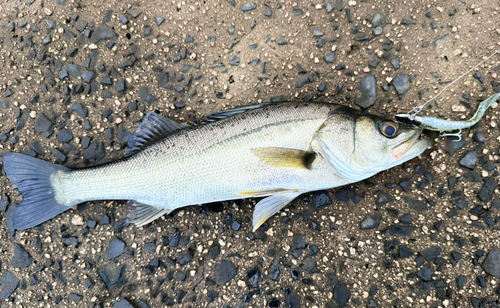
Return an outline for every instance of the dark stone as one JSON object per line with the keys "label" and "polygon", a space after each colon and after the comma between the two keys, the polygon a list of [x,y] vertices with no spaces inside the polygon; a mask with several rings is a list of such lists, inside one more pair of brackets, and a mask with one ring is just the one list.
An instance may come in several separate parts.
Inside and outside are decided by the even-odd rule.
{"label": "dark stone", "polygon": [[214,279],[218,286],[222,286],[224,285],[236,276],[237,272],[237,270],[233,263],[225,260],[215,266]]}
{"label": "dark stone", "polygon": [[452,156],[465,145],[466,141],[465,138],[461,138],[460,142],[459,140],[458,142],[455,137],[448,137],[446,141],[445,147],[445,151],[448,152],[449,155]]}
{"label": "dark stone", "polygon": [[156,22],[157,26],[160,26],[165,20],[165,18],[159,16],[155,16],[154,18],[155,20],[155,24]]}
{"label": "dark stone", "polygon": [[497,246],[493,246],[483,263],[481,265],[485,272],[497,278],[498,279],[500,279],[500,250]]}
{"label": "dark stone", "polygon": [[362,229],[373,229],[378,227],[380,223],[381,219],[381,214],[379,213],[377,213],[373,215],[373,218],[370,214],[366,214],[366,215],[363,221],[361,222],[360,227]]}
{"label": "dark stone", "polygon": [[425,266],[417,272],[417,274],[422,280],[427,281],[431,281],[432,277],[432,272],[430,267],[426,266]]}
{"label": "dark stone", "polygon": [[19,284],[19,280],[12,272],[8,271],[6,271],[2,276],[0,279],[0,284],[1,288],[0,295],[0,300],[5,300],[9,298],[12,293],[16,290]]}
{"label": "dark stone", "polygon": [[335,53],[331,53],[329,54],[324,56],[324,61],[327,63],[334,63],[336,58]]}
{"label": "dark stone", "polygon": [[338,282],[335,286],[333,291],[335,300],[338,306],[343,307],[348,301],[350,299],[351,293],[345,284],[341,282]]}
{"label": "dark stone", "polygon": [[126,281],[124,275],[125,269],[125,265],[124,265],[117,267],[113,268],[109,266],[104,266],[100,268],[99,273],[100,276],[108,288],[109,289],[119,286],[125,283]]}
{"label": "dark stone", "polygon": [[379,191],[378,197],[376,201],[377,205],[381,206],[381,205],[392,202],[393,200],[391,196],[386,193],[381,191],[380,193]]}
{"label": "dark stone", "polygon": [[428,209],[428,205],[426,203],[416,200],[409,198],[410,197],[405,197],[404,200],[406,205],[410,208],[416,211],[424,211]]}
{"label": "dark stone", "polygon": [[414,228],[413,227],[405,226],[401,226],[393,225],[395,226],[391,226],[391,233],[395,235],[399,235],[408,236],[414,231]]}
{"label": "dark stone", "polygon": [[134,308],[134,306],[129,302],[125,299],[123,299],[117,302],[113,305],[113,308]]}
{"label": "dark stone", "polygon": [[245,12],[246,11],[248,11],[256,9],[257,5],[251,2],[250,2],[242,5],[241,6],[241,10]]}
{"label": "dark stone", "polygon": [[312,194],[311,208],[313,209],[317,209],[332,204],[332,201],[327,191],[317,191]]}
{"label": "dark stone", "polygon": [[373,105],[377,99],[376,92],[376,81],[374,75],[370,74],[363,78],[359,84],[358,89],[362,96],[356,97],[355,104],[363,108],[367,108]]}
{"label": "dark stone", "polygon": [[54,148],[53,153],[59,161],[64,162],[66,162],[67,156],[62,153],[59,149],[55,149]]}
{"label": "dark stone", "polygon": [[284,38],[280,36],[276,41],[277,44],[280,45],[286,45],[287,43],[287,42]]}
{"label": "dark stone", "polygon": [[467,282],[467,277],[463,275],[460,275],[456,278],[457,284],[458,289],[463,289],[464,285],[465,286]]}
{"label": "dark stone", "polygon": [[486,201],[490,201],[492,198],[494,192],[497,187],[497,183],[495,179],[496,178],[491,177],[487,179],[487,180],[483,185],[479,193],[478,194],[479,199],[484,202]]}
{"label": "dark stone", "polygon": [[84,158],[93,163],[99,162],[100,161],[106,157],[104,145],[102,142],[93,142],[88,148],[84,150]]}
{"label": "dark stone", "polygon": [[180,253],[178,258],[177,261],[181,266],[185,265],[191,261],[193,257],[192,256],[189,252],[190,251],[184,251]]}
{"label": "dark stone", "polygon": [[442,249],[440,247],[436,246],[432,246],[419,252],[420,255],[426,259],[424,260],[431,261],[437,257],[438,257],[441,252]]}
{"label": "dark stone", "polygon": [[91,35],[90,40],[94,43],[98,43],[98,42],[117,38],[117,36],[113,29],[108,26],[105,24],[99,24],[94,30]]}
{"label": "dark stone", "polygon": [[394,57],[390,60],[390,61],[392,65],[395,69],[399,69],[400,65],[399,63],[400,57],[398,56]]}
{"label": "dark stone", "polygon": [[18,244],[14,244],[14,255],[11,261],[11,265],[15,268],[26,268],[30,266],[32,262],[32,259],[30,255],[23,247]]}
{"label": "dark stone", "polygon": [[470,151],[466,153],[466,154],[460,161],[460,165],[461,165],[467,168],[474,169],[475,166],[477,161],[477,153],[473,151]]}
{"label": "dark stone", "polygon": [[310,273],[318,273],[320,272],[318,268],[317,267],[317,263],[313,258],[309,257],[308,257],[302,261],[302,269]]}
{"label": "dark stone", "polygon": [[73,137],[70,131],[66,130],[60,130],[58,133],[58,137],[61,141],[62,142],[68,142],[73,139]]}
{"label": "dark stone", "polygon": [[110,242],[107,248],[106,252],[106,256],[108,260],[114,259],[115,258],[119,256],[124,252],[125,248],[125,243],[119,239],[117,238],[113,238]]}
{"label": "dark stone", "polygon": [[35,123],[35,129],[37,133],[47,138],[48,137],[53,134],[53,124],[42,114],[40,114]]}
{"label": "dark stone", "polygon": [[273,280],[277,280],[279,276],[281,271],[280,266],[280,258],[278,254],[276,254],[275,258],[269,269],[269,278],[271,278]]}
{"label": "dark stone", "polygon": [[303,238],[302,234],[295,234],[293,237],[293,243],[292,247],[294,250],[297,249],[302,249],[306,247],[306,243],[304,239]]}
{"label": "dark stone", "polygon": [[413,255],[413,251],[410,249],[404,246],[399,246],[398,250],[398,254],[399,258],[407,258]]}
{"label": "dark stone", "polygon": [[252,288],[258,288],[259,286],[260,271],[256,268],[257,269],[250,270],[247,274],[248,279],[249,283]]}
{"label": "dark stone", "polygon": [[79,294],[75,293],[70,293],[68,297],[70,299],[68,300],[77,301],[81,301],[83,300],[83,296]]}
{"label": "dark stone", "polygon": [[399,96],[403,95],[411,88],[411,84],[410,84],[408,75],[404,74],[398,74],[392,81],[392,83],[396,90]]}

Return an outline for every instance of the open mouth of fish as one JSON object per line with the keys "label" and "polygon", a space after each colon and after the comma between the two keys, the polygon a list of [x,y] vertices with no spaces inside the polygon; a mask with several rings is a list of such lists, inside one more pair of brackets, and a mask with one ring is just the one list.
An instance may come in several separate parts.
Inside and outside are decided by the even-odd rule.
{"label": "open mouth of fish", "polygon": [[412,135],[410,137],[394,147],[392,151],[393,156],[398,160],[400,160],[407,157],[409,159],[417,156],[424,152],[428,147],[432,145],[432,140],[426,133],[422,133],[423,131],[422,129],[418,129],[419,132]]}

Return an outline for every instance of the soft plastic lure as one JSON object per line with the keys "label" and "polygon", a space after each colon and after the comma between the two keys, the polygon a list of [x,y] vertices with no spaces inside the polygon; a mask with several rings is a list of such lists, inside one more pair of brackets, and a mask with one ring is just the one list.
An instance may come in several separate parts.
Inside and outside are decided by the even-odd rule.
{"label": "soft plastic lure", "polygon": [[[441,132],[441,136],[455,136],[459,138],[458,141],[461,140],[461,130],[475,125],[482,117],[487,109],[500,98],[500,93],[496,93],[480,103],[479,107],[473,117],[465,121],[452,121],[444,120],[432,117],[422,116],[418,116],[415,114],[398,114],[395,116],[398,121],[405,123],[414,125],[426,130],[437,131]],[[459,133],[444,133],[442,132],[453,131],[459,129]]]}

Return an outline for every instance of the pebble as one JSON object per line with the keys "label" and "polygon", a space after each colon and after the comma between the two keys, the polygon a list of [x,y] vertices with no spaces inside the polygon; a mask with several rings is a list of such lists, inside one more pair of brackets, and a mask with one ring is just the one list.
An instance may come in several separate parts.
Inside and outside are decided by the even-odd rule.
{"label": "pebble", "polygon": [[461,138],[461,140],[457,141],[457,138],[453,137],[448,137],[446,140],[445,147],[445,151],[451,156],[452,156],[457,152],[464,146],[466,142],[465,138]]}
{"label": "pebble", "polygon": [[335,53],[331,53],[329,54],[324,56],[324,59],[326,63],[334,63],[336,58]]}
{"label": "pebble", "polygon": [[317,191],[313,193],[311,203],[311,208],[313,209],[317,209],[332,204],[332,201],[327,191]]}
{"label": "pebble", "polygon": [[373,34],[377,36],[382,34],[383,30],[383,28],[379,26],[375,27],[373,30]]}
{"label": "pebble", "polygon": [[104,144],[101,142],[93,142],[88,148],[84,150],[84,158],[93,163],[99,162],[100,161],[105,158],[105,151]]}
{"label": "pebble", "polygon": [[399,96],[401,96],[405,94],[411,87],[411,85],[409,81],[409,78],[407,74],[398,74],[392,81],[392,83],[396,90]]}
{"label": "pebble", "polygon": [[329,1],[325,3],[325,9],[327,13],[329,13],[334,9],[334,5],[330,2]]}
{"label": "pebble", "polygon": [[377,12],[372,19],[371,23],[373,27],[377,27],[379,24],[382,18],[382,15],[381,14]]}
{"label": "pebble", "polygon": [[113,238],[110,242],[106,250],[106,256],[108,260],[114,259],[115,258],[119,256],[124,252],[125,248],[125,243],[119,239],[117,238]]}
{"label": "pebble", "polygon": [[416,211],[424,211],[428,209],[428,205],[426,203],[407,197],[405,197],[404,200],[406,205],[410,208]]}
{"label": "pebble", "polygon": [[483,185],[479,193],[478,194],[479,199],[484,202],[486,201],[490,201],[492,198],[493,194],[497,187],[497,183],[494,177],[489,177]]}
{"label": "pebble", "polygon": [[417,273],[417,277],[418,275],[422,280],[427,281],[431,281],[432,277],[432,271],[430,267],[426,266],[422,267]]}
{"label": "pebble", "polygon": [[459,163],[463,166],[467,168],[474,169],[475,166],[477,161],[477,153],[474,151],[468,151],[465,156],[461,159]]}
{"label": "pebble", "polygon": [[400,67],[400,62],[399,64],[400,58],[399,56],[394,56],[396,57],[391,58],[390,62],[394,68],[395,69],[399,69]]}
{"label": "pebble", "polygon": [[241,10],[245,12],[248,11],[256,9],[257,5],[251,2],[241,5]]}
{"label": "pebble", "polygon": [[126,282],[124,274],[125,269],[125,265],[114,267],[110,264],[108,265],[102,266],[99,270],[99,274],[102,279],[108,288],[109,289],[120,286]]}
{"label": "pebble", "polygon": [[362,229],[373,229],[378,227],[381,221],[381,215],[378,213],[377,213],[373,215],[367,214],[366,215],[363,221],[361,222],[360,227]]}
{"label": "pebble", "polygon": [[419,252],[419,253],[424,259],[428,261],[432,261],[434,259],[439,256],[442,250],[440,247],[436,246],[432,246]]}
{"label": "pebble", "polygon": [[333,291],[335,300],[338,306],[343,307],[348,301],[350,299],[351,293],[350,291],[344,283],[340,282],[338,282],[335,286]]}
{"label": "pebble", "polygon": [[284,38],[280,36],[276,41],[278,45],[283,45],[287,44],[287,42]]}
{"label": "pebble", "polygon": [[35,123],[35,129],[38,134],[40,134],[46,138],[53,134],[53,124],[42,114],[40,114]]}
{"label": "pebble", "polygon": [[269,274],[269,278],[275,281],[277,280],[281,272],[280,263],[280,258],[278,254],[276,254],[275,258],[268,271]]}
{"label": "pebble", "polygon": [[129,302],[125,299],[123,299],[117,302],[113,305],[113,308],[134,308],[134,306]]}
{"label": "pebble", "polygon": [[500,250],[497,246],[493,246],[489,253],[488,254],[482,265],[481,265],[484,270],[484,271],[498,279],[500,279]]}
{"label": "pebble", "polygon": [[324,35],[324,32],[321,30],[316,28],[316,29],[313,30],[313,37],[320,37]]}
{"label": "pebble", "polygon": [[11,261],[11,265],[15,268],[26,268],[30,266],[32,262],[32,258],[29,254],[22,246],[18,244],[14,244],[14,255]]}
{"label": "pebble", "polygon": [[156,25],[159,26],[165,21],[165,18],[158,16],[156,16],[154,17]]}
{"label": "pebble", "polygon": [[236,276],[237,272],[237,270],[233,263],[225,260],[215,266],[214,278],[216,283],[219,287],[224,285]]}
{"label": "pebble", "polygon": [[16,290],[19,285],[19,279],[11,272],[6,270],[0,279],[0,284],[1,288],[0,295],[0,300],[5,300],[9,298],[12,293]]}
{"label": "pebble", "polygon": [[260,273],[259,269],[255,268],[247,272],[247,276],[249,283],[252,288],[258,288],[259,286]]}
{"label": "pebble", "polygon": [[376,81],[374,75],[370,74],[363,78],[359,84],[358,89],[362,95],[356,98],[355,103],[362,108],[367,108],[373,105],[377,99],[376,90]]}
{"label": "pebble", "polygon": [[105,24],[99,24],[94,30],[91,35],[90,40],[95,44],[96,44],[101,41],[104,41],[117,38],[117,35],[112,28],[111,28]]}

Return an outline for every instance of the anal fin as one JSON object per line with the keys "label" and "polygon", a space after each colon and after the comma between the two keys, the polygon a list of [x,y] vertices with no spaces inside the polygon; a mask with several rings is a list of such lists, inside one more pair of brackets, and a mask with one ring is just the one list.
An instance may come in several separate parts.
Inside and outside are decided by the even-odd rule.
{"label": "anal fin", "polygon": [[316,153],[301,150],[284,148],[274,147],[265,147],[261,148],[253,148],[252,152],[257,156],[264,162],[272,166],[276,167],[289,168],[306,169],[310,169],[313,162],[316,157]]}
{"label": "anal fin", "polygon": [[257,230],[266,220],[275,214],[292,201],[301,194],[304,192],[290,192],[288,193],[281,193],[274,195],[268,197],[260,201],[256,204],[255,209],[253,213],[253,231]]}
{"label": "anal fin", "polygon": [[129,221],[139,227],[147,224],[166,214],[168,214],[173,210],[167,209],[163,209],[148,205],[139,203],[135,203],[132,208],[128,215]]}

